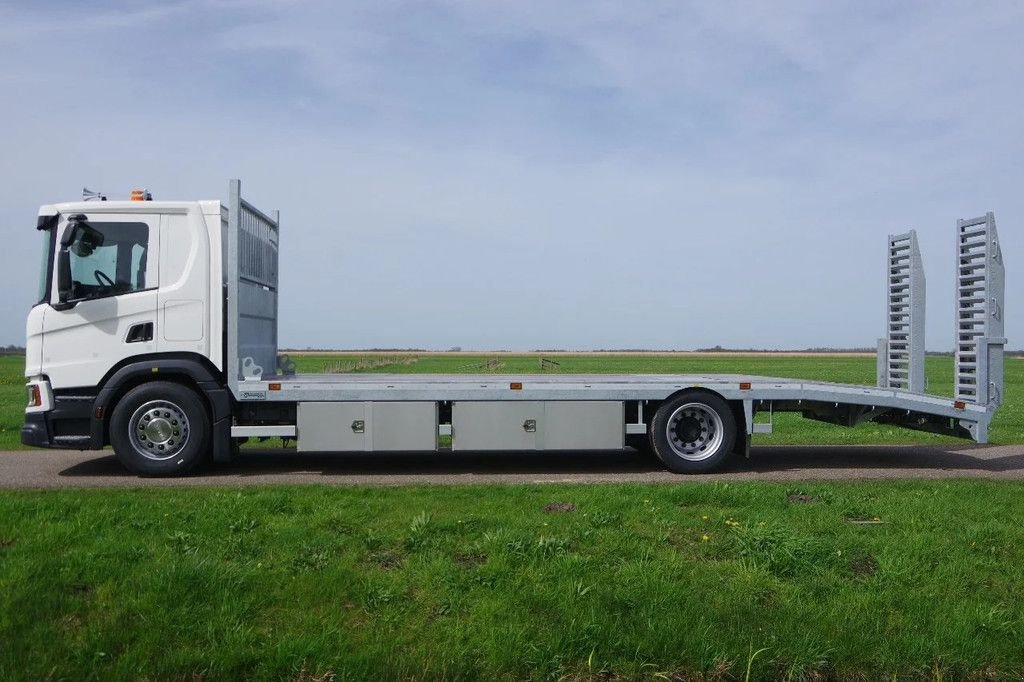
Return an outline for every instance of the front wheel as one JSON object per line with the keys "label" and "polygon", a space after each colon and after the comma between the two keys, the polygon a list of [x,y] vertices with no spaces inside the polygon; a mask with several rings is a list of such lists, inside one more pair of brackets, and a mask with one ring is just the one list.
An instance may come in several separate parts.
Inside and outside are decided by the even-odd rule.
{"label": "front wheel", "polygon": [[661,461],[671,470],[678,473],[707,473],[722,467],[732,454],[736,436],[736,423],[734,415],[727,402],[718,395],[702,391],[688,391],[666,401],[660,406],[650,424],[649,437],[653,449]]}
{"label": "front wheel", "polygon": [[187,387],[171,382],[150,382],[131,389],[115,406],[110,423],[110,440],[117,457],[126,468],[135,473],[148,476],[184,475],[204,458],[209,449],[210,432],[209,419],[205,406],[197,394]]}

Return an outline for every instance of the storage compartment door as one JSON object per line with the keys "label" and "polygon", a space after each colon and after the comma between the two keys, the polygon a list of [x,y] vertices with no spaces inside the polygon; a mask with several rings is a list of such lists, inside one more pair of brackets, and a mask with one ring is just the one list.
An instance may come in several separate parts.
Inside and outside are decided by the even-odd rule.
{"label": "storage compartment door", "polygon": [[438,421],[437,402],[375,402],[372,406],[372,413],[370,421],[372,428],[372,442],[368,444],[374,451],[433,451],[437,450]]}
{"label": "storage compartment door", "polygon": [[453,450],[466,451],[509,450],[537,450],[537,431],[543,412],[543,404],[539,402],[519,401],[496,401],[492,402],[454,402],[452,411],[453,441]]}
{"label": "storage compartment door", "polygon": [[624,407],[622,402],[591,401],[550,401],[544,403],[544,416],[540,426],[539,448],[546,450],[621,450],[624,446]]}
{"label": "storage compartment door", "polygon": [[366,404],[362,402],[301,402],[297,408],[297,450],[301,452],[364,451],[368,450],[367,443]]}

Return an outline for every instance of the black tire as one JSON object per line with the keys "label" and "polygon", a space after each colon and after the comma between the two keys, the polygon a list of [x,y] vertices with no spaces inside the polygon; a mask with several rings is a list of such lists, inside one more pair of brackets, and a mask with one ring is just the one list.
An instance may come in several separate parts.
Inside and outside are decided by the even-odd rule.
{"label": "black tire", "polygon": [[649,425],[649,437],[652,448],[660,460],[673,472],[689,474],[711,472],[724,466],[733,454],[737,431],[735,417],[727,402],[716,394],[704,391],[686,391],[666,401],[659,407]]}
{"label": "black tire", "polygon": [[134,473],[146,476],[178,476],[189,473],[210,451],[210,422],[204,402],[192,389],[173,382],[156,381],[143,384],[128,391],[115,406],[110,419],[110,440],[116,455],[123,465]]}

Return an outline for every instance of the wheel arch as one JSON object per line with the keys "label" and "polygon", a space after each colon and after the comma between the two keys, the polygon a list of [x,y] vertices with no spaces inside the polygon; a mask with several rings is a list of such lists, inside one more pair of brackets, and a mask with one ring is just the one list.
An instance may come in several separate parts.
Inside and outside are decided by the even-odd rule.
{"label": "wheel arch", "polygon": [[152,381],[166,381],[180,384],[194,391],[205,405],[211,424],[214,461],[223,461],[230,457],[230,421],[232,409],[232,401],[221,374],[208,359],[198,354],[188,353],[174,353],[135,356],[115,365],[102,380],[94,405],[91,437],[100,447],[109,443],[109,425],[113,409],[129,390]]}

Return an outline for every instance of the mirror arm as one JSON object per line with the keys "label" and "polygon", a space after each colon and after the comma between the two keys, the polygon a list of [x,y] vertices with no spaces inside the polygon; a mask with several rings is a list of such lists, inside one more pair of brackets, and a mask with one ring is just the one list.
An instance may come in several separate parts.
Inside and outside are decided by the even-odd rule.
{"label": "mirror arm", "polygon": [[70,261],[70,255],[67,247],[62,247],[58,253],[56,265],[57,269],[58,302],[52,306],[58,310],[65,310],[75,306],[76,302],[69,302],[73,289]]}

